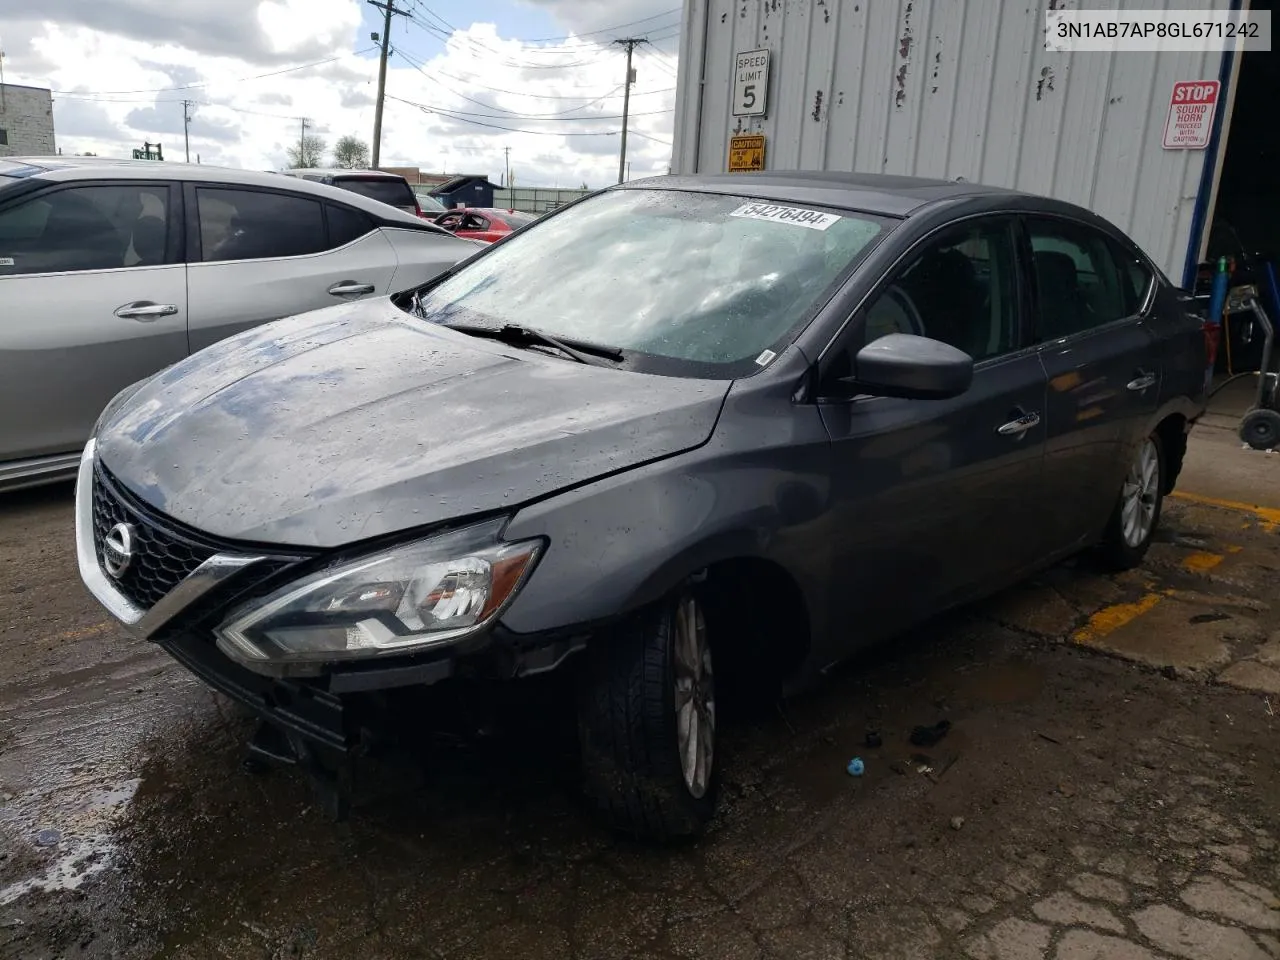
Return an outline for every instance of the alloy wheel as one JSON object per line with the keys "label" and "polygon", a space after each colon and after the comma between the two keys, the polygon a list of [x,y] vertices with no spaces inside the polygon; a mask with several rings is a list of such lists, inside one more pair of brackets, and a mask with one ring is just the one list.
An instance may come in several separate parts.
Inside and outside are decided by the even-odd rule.
{"label": "alloy wheel", "polygon": [[1121,528],[1126,545],[1132,548],[1139,547],[1152,532],[1159,493],[1160,469],[1158,448],[1154,440],[1149,437],[1144,440],[1125,481],[1122,493]]}
{"label": "alloy wheel", "polygon": [[700,799],[706,794],[710,784],[715,744],[715,691],[711,655],[703,613],[694,598],[685,596],[675,610],[674,661],[675,710],[677,721],[678,748],[684,782],[693,798]]}

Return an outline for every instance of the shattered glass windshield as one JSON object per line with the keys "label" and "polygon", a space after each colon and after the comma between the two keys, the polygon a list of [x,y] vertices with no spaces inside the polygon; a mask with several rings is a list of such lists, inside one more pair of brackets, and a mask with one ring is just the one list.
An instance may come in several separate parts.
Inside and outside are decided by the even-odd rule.
{"label": "shattered glass windshield", "polygon": [[523,230],[419,298],[419,314],[442,324],[521,325],[552,335],[622,348],[637,367],[653,369],[655,359],[665,372],[702,376],[739,376],[749,372],[767,351],[777,352],[797,334],[835,290],[835,282],[863,257],[887,227],[887,221],[865,215],[711,194],[635,189],[601,193]]}

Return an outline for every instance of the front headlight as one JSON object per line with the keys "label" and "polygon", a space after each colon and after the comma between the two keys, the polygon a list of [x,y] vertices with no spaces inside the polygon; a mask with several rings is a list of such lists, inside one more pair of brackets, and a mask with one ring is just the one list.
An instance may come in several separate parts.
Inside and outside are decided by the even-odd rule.
{"label": "front headlight", "polygon": [[480,630],[494,619],[522,586],[542,550],[541,540],[508,543],[498,539],[506,521],[502,518],[421,541],[405,544],[316,573],[236,609],[215,632],[222,652],[252,668],[255,663],[313,663],[409,653],[459,639]]}

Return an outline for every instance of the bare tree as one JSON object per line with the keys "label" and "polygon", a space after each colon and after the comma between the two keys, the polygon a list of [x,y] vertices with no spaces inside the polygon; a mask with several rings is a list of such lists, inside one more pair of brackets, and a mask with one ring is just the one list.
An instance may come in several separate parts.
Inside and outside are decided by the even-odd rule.
{"label": "bare tree", "polygon": [[369,146],[357,137],[352,135],[347,135],[339,139],[335,145],[333,152],[333,158],[335,166],[345,169],[366,169],[369,164]]}
{"label": "bare tree", "polygon": [[318,167],[322,165],[327,146],[325,139],[315,135],[306,135],[300,142],[287,147],[288,167],[293,168],[307,168]]}

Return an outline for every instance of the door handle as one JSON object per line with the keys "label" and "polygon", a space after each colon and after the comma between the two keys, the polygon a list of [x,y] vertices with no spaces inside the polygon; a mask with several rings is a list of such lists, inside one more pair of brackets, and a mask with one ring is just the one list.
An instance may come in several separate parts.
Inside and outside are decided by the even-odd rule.
{"label": "door handle", "polygon": [[1022,415],[1013,420],[1008,422],[996,429],[1001,436],[1011,436],[1019,439],[1040,423],[1040,415],[1036,412],[1031,412]]}
{"label": "door handle", "polygon": [[1127,384],[1127,390],[1138,392],[1144,391],[1152,386],[1156,383],[1157,378],[1154,373],[1146,373],[1141,375]]}
{"label": "door handle", "polygon": [[171,316],[178,313],[178,306],[171,304],[159,304],[149,301],[136,301],[117,308],[114,312],[115,316],[124,319],[132,319],[141,322],[151,322],[160,317]]}
{"label": "door handle", "polygon": [[338,297],[361,296],[375,292],[375,285],[356,281],[342,281],[328,287],[328,294]]}

